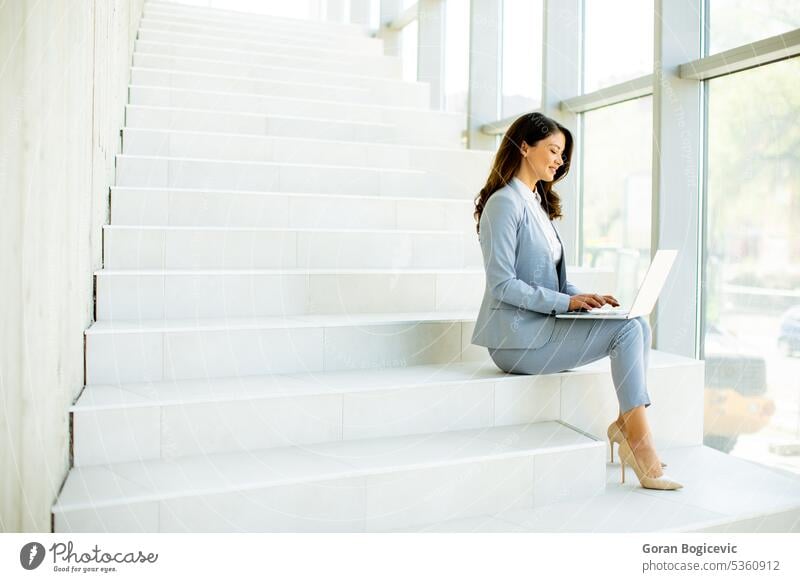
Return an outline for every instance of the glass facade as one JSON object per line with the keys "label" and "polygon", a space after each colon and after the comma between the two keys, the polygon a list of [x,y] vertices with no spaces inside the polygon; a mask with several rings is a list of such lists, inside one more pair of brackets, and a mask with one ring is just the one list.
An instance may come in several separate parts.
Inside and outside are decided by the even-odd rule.
{"label": "glass facade", "polygon": [[584,266],[612,269],[617,277],[615,289],[601,290],[614,295],[624,306],[629,308],[650,262],[650,221],[652,189],[652,98],[646,97],[591,111],[584,114],[582,192],[582,260]]}
{"label": "glass facade", "polygon": [[712,54],[786,32],[800,27],[800,2],[792,0],[709,0],[708,18],[709,40],[706,53]]}
{"label": "glass facade", "polygon": [[708,81],[707,239],[705,252],[704,317],[703,347],[706,370],[704,441],[709,445],[746,458],[800,472],[800,324],[800,135],[796,121],[800,100],[800,59],[796,58]]}
{"label": "glass facade", "polygon": [[583,61],[584,65],[583,92],[588,93],[628,80],[652,73],[654,56],[653,44],[654,16],[654,0],[610,0],[596,1],[584,0],[584,18]]}
{"label": "glass facade", "polygon": [[534,110],[541,106],[543,37],[543,0],[503,0],[502,65],[502,91],[501,118]]}
{"label": "glass facade", "polygon": [[[686,132],[696,159],[684,162],[703,170],[695,180],[701,188],[702,224],[693,251],[703,259],[697,267],[700,278],[699,336],[690,338],[699,343],[699,357],[705,360],[704,442],[717,450],[800,473],[800,223],[800,131],[796,119],[800,103],[800,59],[796,58],[698,82],[697,93],[705,99],[701,128]],[[613,294],[629,307],[649,265],[651,252],[654,142],[653,98],[649,95],[635,98],[625,95],[612,105],[580,105],[577,112],[560,110],[577,128],[574,172],[577,194],[579,265],[615,272],[614,288],[595,291]],[[558,97],[561,101],[586,95],[653,72],[655,18],[655,0],[584,0],[572,23],[559,24],[561,34],[574,33],[574,81],[580,91]],[[499,103],[500,119],[542,107],[544,83],[544,1],[498,0],[502,15],[499,37],[501,92]],[[705,31],[706,55],[800,28],[800,3],[777,0],[706,0],[695,21],[684,24]],[[446,0],[444,100],[447,111],[466,112],[468,107],[470,1]],[[403,29],[404,78],[416,79],[416,24]],[[673,204],[661,212],[677,212]]]}
{"label": "glass facade", "polygon": [[445,0],[445,39],[444,56],[445,60],[444,99],[446,110],[456,112],[466,112],[467,108],[469,68],[469,25],[470,3],[463,0]]}
{"label": "glass facade", "polygon": [[417,81],[418,45],[418,23],[415,19],[415,21],[404,27],[400,33],[400,41],[402,62],[403,80],[408,81]]}

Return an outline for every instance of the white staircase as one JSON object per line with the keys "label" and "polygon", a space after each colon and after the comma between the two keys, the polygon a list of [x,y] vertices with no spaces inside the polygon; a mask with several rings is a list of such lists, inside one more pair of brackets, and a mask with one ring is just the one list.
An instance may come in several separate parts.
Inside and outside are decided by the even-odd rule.
{"label": "white staircase", "polygon": [[[462,148],[463,115],[428,110],[428,85],[402,82],[399,59],[382,55],[382,43],[354,25],[298,21],[149,1],[136,43],[122,149],[111,194],[111,222],[104,230],[104,268],[96,273],[96,321],[86,332],[86,387],[72,408],[74,465],[53,508],[55,531],[382,531],[406,529],[537,531],[603,529],[624,495],[636,508],[665,504],[678,509],[636,524],[643,530],[725,528],[756,516],[773,516],[773,524],[800,506],[800,489],[792,498],[793,479],[755,466],[742,468],[747,479],[757,476],[760,491],[782,491],[782,497],[747,509],[704,508],[702,492],[717,484],[715,473],[692,480],[694,464],[733,467],[734,460],[701,446],[703,363],[654,351],[649,373],[652,423],[668,460],[687,487],[681,492],[650,494],[631,482],[619,486],[602,435],[617,410],[607,359],[573,371],[543,376],[505,375],[492,364],[485,349],[469,344],[485,283],[472,215],[472,199],[489,172],[492,153]],[[570,269],[571,277],[580,287],[607,287],[605,274]]]}

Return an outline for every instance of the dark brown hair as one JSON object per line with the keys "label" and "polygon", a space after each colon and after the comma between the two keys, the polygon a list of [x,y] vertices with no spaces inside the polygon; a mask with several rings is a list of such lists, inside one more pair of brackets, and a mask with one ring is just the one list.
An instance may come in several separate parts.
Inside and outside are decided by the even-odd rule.
{"label": "dark brown hair", "polygon": [[551,183],[541,180],[536,185],[542,200],[542,206],[551,219],[562,218],[560,197],[551,187],[569,172],[573,146],[573,140],[571,132],[554,120],[538,112],[523,115],[514,121],[505,133],[495,156],[491,171],[486,183],[475,199],[475,209],[476,231],[480,234],[480,218],[486,203],[493,193],[511,181],[519,168],[522,160],[521,146],[523,141],[531,146],[553,133],[562,133],[565,138],[565,147],[562,153],[562,164],[557,170]]}

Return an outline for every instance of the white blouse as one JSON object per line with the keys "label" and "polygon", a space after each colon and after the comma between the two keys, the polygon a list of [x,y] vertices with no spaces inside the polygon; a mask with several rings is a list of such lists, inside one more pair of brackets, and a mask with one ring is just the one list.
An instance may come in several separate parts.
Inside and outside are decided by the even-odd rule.
{"label": "white blouse", "polygon": [[562,248],[550,219],[541,204],[541,197],[538,191],[532,191],[523,181],[514,176],[513,181],[519,191],[525,199],[533,215],[548,243],[553,261],[557,264],[562,255]]}

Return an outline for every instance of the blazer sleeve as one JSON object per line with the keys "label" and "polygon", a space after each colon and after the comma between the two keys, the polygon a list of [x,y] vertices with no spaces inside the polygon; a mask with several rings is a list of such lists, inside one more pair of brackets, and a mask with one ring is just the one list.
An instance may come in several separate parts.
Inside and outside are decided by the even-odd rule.
{"label": "blazer sleeve", "polygon": [[565,290],[566,292],[569,296],[585,294],[580,290],[574,285],[571,282],[567,281]]}
{"label": "blazer sleeve", "polygon": [[570,295],[541,286],[528,284],[517,278],[515,268],[518,227],[521,217],[513,201],[504,196],[493,195],[487,202],[482,213],[480,223],[480,241],[486,273],[487,287],[496,300],[528,310],[550,315],[568,312]]}

